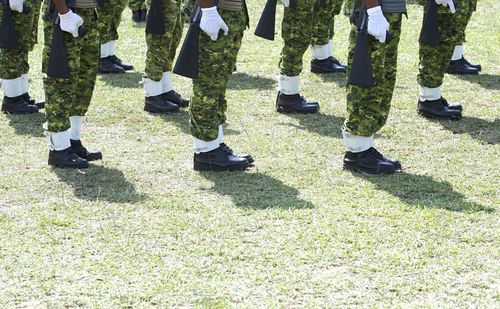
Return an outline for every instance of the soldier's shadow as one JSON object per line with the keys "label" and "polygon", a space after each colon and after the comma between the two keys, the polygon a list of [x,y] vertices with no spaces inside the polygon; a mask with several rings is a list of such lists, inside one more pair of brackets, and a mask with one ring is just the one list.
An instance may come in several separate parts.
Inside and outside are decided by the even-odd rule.
{"label": "soldier's shadow", "polygon": [[30,135],[34,137],[44,137],[44,132],[43,125],[46,120],[46,113],[37,113],[35,114],[19,115],[15,115],[7,114],[6,117],[9,121],[9,125],[14,128],[16,134],[21,135]]}
{"label": "soldier's shadow", "polygon": [[315,208],[314,204],[299,197],[300,192],[296,189],[287,185],[275,178],[259,172],[200,172],[201,175],[214,184],[211,189],[221,195],[229,196],[237,207],[243,208],[256,209],[282,208],[287,209],[294,209]]}
{"label": "soldier's shadow", "polygon": [[233,74],[232,74],[229,80],[227,87],[228,89],[241,90],[251,89],[260,90],[265,90],[274,89],[276,81],[270,78],[252,75],[245,73],[238,72]]}
{"label": "soldier's shadow", "polygon": [[440,124],[446,129],[450,131],[454,134],[467,134],[473,138],[487,143],[495,145],[500,144],[500,120],[498,117],[492,122],[478,118],[472,117],[464,117],[459,121],[439,120]]}
{"label": "soldier's shadow", "polygon": [[140,82],[142,79],[142,73],[136,72],[128,72],[123,74],[102,74],[98,75],[98,78],[105,83],[113,87],[120,88],[132,88],[130,89],[138,88],[142,88]]}
{"label": "soldier's shadow", "polygon": [[371,182],[380,190],[383,190],[396,197],[405,203],[416,207],[427,208],[438,208],[461,212],[480,212],[478,211],[492,212],[496,211],[496,209],[472,202],[467,201],[464,195],[454,190],[450,183],[443,181],[438,181],[429,176],[411,174],[403,172],[388,176],[377,176],[358,173],[353,172],[352,175]]}
{"label": "soldier's shadow", "polygon": [[475,83],[481,86],[482,88],[490,90],[500,90],[500,75],[497,75],[485,74],[482,73],[478,75],[456,75],[456,77],[461,79],[470,83]]}
{"label": "soldier's shadow", "polygon": [[[189,117],[189,111],[184,109],[177,113],[169,114],[159,114],[157,115],[167,123],[172,123],[176,125],[180,130],[183,134],[191,135]],[[236,135],[240,134],[240,131],[231,128],[226,125],[224,129],[224,135]]]}
{"label": "soldier's shadow", "polygon": [[330,137],[337,138],[341,138],[341,128],[344,122],[345,118],[332,115],[324,114],[320,112],[315,114],[286,114],[286,115],[299,121],[299,124],[291,123],[287,123],[287,125],[298,129],[310,131],[320,135]]}
{"label": "soldier's shadow", "polygon": [[96,201],[103,201],[121,203],[136,203],[146,199],[148,196],[137,193],[134,184],[127,180],[122,172],[114,168],[110,168],[95,164],[91,164],[89,168],[80,170],[62,169],[57,168],[53,170],[60,180],[72,186],[76,197],[83,200]]}
{"label": "soldier's shadow", "polygon": [[345,73],[333,73],[329,74],[318,74],[319,78],[320,77],[323,82],[331,83],[335,83],[341,88],[345,88],[347,82],[346,75]]}

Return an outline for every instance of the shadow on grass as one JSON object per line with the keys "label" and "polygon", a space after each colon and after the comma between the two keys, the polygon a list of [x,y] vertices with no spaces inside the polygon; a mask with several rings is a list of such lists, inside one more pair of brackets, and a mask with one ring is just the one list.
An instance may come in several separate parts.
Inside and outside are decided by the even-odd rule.
{"label": "shadow on grass", "polygon": [[[155,114],[162,118],[165,122],[169,123],[173,123],[179,127],[182,133],[186,134],[191,135],[189,117],[189,111],[184,109],[177,113],[169,114]],[[224,128],[224,135],[239,135],[240,131],[229,128],[227,125]]]}
{"label": "shadow on grass", "polygon": [[99,77],[103,82],[111,86],[119,88],[142,88],[142,85],[138,83],[142,80],[142,73],[136,72],[130,72],[122,74],[100,74]]}
{"label": "shadow on grass", "polygon": [[299,124],[289,123],[287,125],[294,127],[298,129],[310,131],[320,135],[336,138],[341,138],[341,128],[344,122],[345,118],[336,116],[319,113],[315,114],[284,114],[299,121]]}
{"label": "shadow on grass", "polygon": [[450,131],[454,134],[468,134],[473,138],[491,144],[495,145],[500,144],[500,119],[496,119],[492,122],[478,118],[472,117],[465,117],[458,121],[442,120],[438,120],[442,126],[446,129]]}
{"label": "shadow on grass", "polygon": [[122,172],[113,168],[104,167],[99,165],[91,164],[90,168],[81,170],[61,169],[57,168],[53,170],[62,181],[73,186],[75,196],[79,199],[93,201],[102,201],[122,203],[135,203],[147,199],[145,195],[138,194],[133,184],[127,180]]}
{"label": "shadow on grass", "polygon": [[6,116],[9,120],[9,125],[14,128],[16,134],[21,135],[31,135],[35,137],[44,137],[44,132],[43,125],[46,120],[46,113],[37,113],[35,114],[17,115],[13,115],[7,114]]}
{"label": "shadow on grass", "polygon": [[329,74],[318,74],[318,75],[322,80],[324,82],[331,83],[335,83],[341,88],[345,88],[347,80],[346,79],[346,74],[344,73],[331,73]]}
{"label": "shadow on grass", "polygon": [[432,177],[423,175],[418,175],[406,173],[398,173],[388,176],[383,176],[369,175],[353,172],[352,175],[371,182],[376,185],[377,189],[385,191],[393,195],[398,198],[403,202],[410,205],[425,208],[437,208],[446,209],[451,211],[464,212],[480,212],[478,211],[492,212],[496,211],[495,209],[472,202],[466,201],[466,197],[461,193],[454,191],[453,187],[447,181],[435,181]]}
{"label": "shadow on grass", "polygon": [[227,87],[228,89],[243,90],[248,89],[263,90],[274,89],[276,81],[272,79],[265,77],[250,75],[246,73],[241,73],[237,72],[239,73],[232,74],[229,80]]}
{"label": "shadow on grass", "polygon": [[456,75],[456,77],[464,81],[466,81],[470,83],[475,83],[481,86],[482,88],[490,90],[500,90],[500,75],[483,74],[481,73],[478,75]]}
{"label": "shadow on grass", "polygon": [[299,191],[296,189],[285,184],[279,180],[259,172],[204,172],[199,173],[208,180],[214,183],[212,190],[219,194],[231,197],[237,207],[252,209],[265,209],[274,208],[297,209],[312,208],[316,207],[312,203],[299,198]]}

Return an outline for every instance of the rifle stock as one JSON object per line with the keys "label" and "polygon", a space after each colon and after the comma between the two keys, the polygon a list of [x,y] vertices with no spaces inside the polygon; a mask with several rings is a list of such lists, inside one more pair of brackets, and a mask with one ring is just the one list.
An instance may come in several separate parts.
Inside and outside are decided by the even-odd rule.
{"label": "rifle stock", "polygon": [[166,31],[165,30],[165,17],[163,13],[163,6],[161,0],[152,0],[150,8],[147,14],[146,29],[146,33],[163,35]]}
{"label": "rifle stock", "polygon": [[199,40],[200,32],[199,24],[201,17],[201,10],[197,2],[191,13],[190,19],[191,23],[176,61],[173,71],[175,74],[193,79],[198,78]]}
{"label": "rifle stock", "polygon": [[[47,76],[57,78],[70,78],[70,70],[68,60],[67,51],[65,46],[64,33],[61,29],[59,23],[55,23],[52,38],[50,53],[48,63],[47,72]],[[85,36],[85,29],[83,25],[78,28],[79,37]]]}
{"label": "rifle stock", "polygon": [[[18,49],[19,45],[16,32],[15,30],[15,26],[10,7],[9,0],[2,1],[4,7],[3,11],[2,22],[0,25],[0,48],[5,49]],[[23,3],[23,13],[29,13],[30,9]]]}
{"label": "rifle stock", "polygon": [[[254,34],[259,37],[269,40],[273,41],[275,37],[276,12],[277,0],[268,0],[265,6],[258,23]],[[296,5],[296,0],[290,0],[290,7],[292,8]]]}
{"label": "rifle stock", "polygon": [[440,36],[438,20],[438,6],[434,0],[428,0],[427,11],[425,12],[422,24],[422,27],[419,39],[419,43],[427,45],[435,46],[440,44]]}

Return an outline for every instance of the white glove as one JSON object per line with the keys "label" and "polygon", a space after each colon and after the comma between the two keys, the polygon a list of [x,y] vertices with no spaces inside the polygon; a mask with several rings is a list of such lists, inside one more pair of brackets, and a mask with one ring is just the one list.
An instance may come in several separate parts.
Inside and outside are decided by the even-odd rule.
{"label": "white glove", "polygon": [[290,5],[290,0],[280,0],[285,7],[289,7]]}
{"label": "white glove", "polygon": [[61,30],[72,34],[75,38],[79,36],[78,32],[79,28],[83,23],[83,19],[78,15],[72,12],[72,10],[70,10],[65,14],[59,14]]}
{"label": "white glove", "polygon": [[368,16],[368,33],[373,36],[382,43],[385,43],[387,31],[389,30],[389,24],[383,14],[380,6],[376,6],[367,10]]}
{"label": "white glove", "polygon": [[445,6],[449,6],[451,12],[453,15],[456,11],[456,9],[453,0],[435,0],[435,2],[439,5]]}
{"label": "white glove", "polygon": [[9,1],[10,5],[10,9],[13,11],[16,11],[20,13],[21,13],[23,12],[23,8],[24,0],[11,0]]}
{"label": "white glove", "polygon": [[200,29],[206,33],[214,41],[218,40],[219,32],[222,28],[224,35],[228,35],[229,28],[219,14],[215,6],[208,8],[202,8],[202,15],[200,23]]}

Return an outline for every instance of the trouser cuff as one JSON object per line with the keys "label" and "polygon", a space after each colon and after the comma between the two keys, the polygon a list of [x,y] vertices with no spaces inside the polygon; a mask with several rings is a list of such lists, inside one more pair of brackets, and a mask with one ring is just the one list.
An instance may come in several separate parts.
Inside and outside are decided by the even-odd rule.
{"label": "trouser cuff", "polygon": [[23,83],[23,79],[22,74],[20,77],[13,79],[2,79],[2,83],[1,84],[4,95],[4,96],[9,97],[16,97],[20,96],[26,92],[22,91],[24,90]]}
{"label": "trouser cuff", "polygon": [[374,146],[374,137],[373,135],[368,137],[356,135],[349,132],[342,128],[343,142],[346,150],[355,153],[357,153],[365,151]]}
{"label": "trouser cuff", "polygon": [[162,88],[163,93],[166,93],[172,90],[173,90],[173,84],[171,74],[170,72],[163,72],[162,77]]}
{"label": "trouser cuff", "polygon": [[116,42],[117,41],[113,40],[109,42],[108,45],[109,56],[114,56],[116,53]]}
{"label": "trouser cuff", "polygon": [[157,96],[162,94],[163,93],[163,88],[162,81],[155,81],[148,78],[144,78],[143,81],[143,85],[146,97]]}
{"label": "trouser cuff", "polygon": [[70,135],[69,131],[63,131],[61,132],[48,132],[49,144],[51,150],[53,150],[60,151],[68,148],[71,146],[70,141]]}
{"label": "trouser cuff", "polygon": [[432,101],[440,99],[442,96],[442,91],[441,87],[432,88],[422,87],[421,85],[420,90],[420,101]]}
{"label": "trouser cuff", "polygon": [[464,54],[465,48],[463,44],[461,45],[456,45],[453,53],[452,58],[451,60],[453,61],[462,59],[463,56],[464,58]]}
{"label": "trouser cuff", "polygon": [[69,117],[70,123],[70,131],[69,129],[70,135],[70,139],[73,140],[80,140],[81,138],[81,134],[83,123],[83,116],[71,116]]}
{"label": "trouser cuff", "polygon": [[193,149],[195,153],[200,153],[209,152],[219,147],[220,146],[219,139],[218,137],[217,139],[210,141],[205,141],[194,137],[193,145]]}
{"label": "trouser cuff", "polygon": [[286,95],[291,95],[298,94],[299,92],[300,79],[299,76],[292,76],[292,77],[285,75],[281,74],[278,81],[278,91]]}
{"label": "trouser cuff", "polygon": [[324,44],[326,45],[312,45],[311,48],[312,58],[316,60],[322,60],[326,59],[332,55],[330,55],[331,51],[331,46],[328,44]]}

